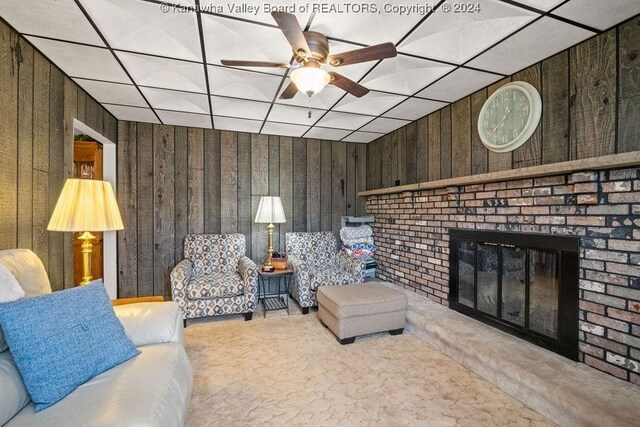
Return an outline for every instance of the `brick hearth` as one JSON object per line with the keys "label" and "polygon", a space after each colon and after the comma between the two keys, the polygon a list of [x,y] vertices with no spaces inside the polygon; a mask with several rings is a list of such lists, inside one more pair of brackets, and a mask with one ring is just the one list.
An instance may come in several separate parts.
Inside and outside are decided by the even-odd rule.
{"label": "brick hearth", "polygon": [[579,325],[580,361],[620,378],[640,384],[640,168],[596,172],[588,171],[556,176],[369,196],[367,203],[367,213],[375,216],[374,232],[377,246],[378,277],[399,284],[446,306],[449,287],[449,252],[448,229],[456,228],[511,231],[515,232],[580,236],[580,320]]}

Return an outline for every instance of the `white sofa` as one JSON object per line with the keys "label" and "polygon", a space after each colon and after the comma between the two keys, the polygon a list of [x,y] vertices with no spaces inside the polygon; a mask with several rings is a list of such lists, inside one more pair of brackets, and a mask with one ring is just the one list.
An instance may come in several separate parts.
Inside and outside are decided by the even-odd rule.
{"label": "white sofa", "polygon": [[[0,340],[0,425],[6,422],[7,427],[25,426],[184,426],[192,389],[193,377],[191,365],[184,349],[182,315],[177,305],[172,302],[148,302],[113,307],[128,335],[141,352],[138,356],[94,378],[51,407],[36,413],[1,333]],[[42,263],[34,253],[28,250],[17,249],[0,251],[0,262],[12,272],[29,297],[51,292],[50,284]]]}

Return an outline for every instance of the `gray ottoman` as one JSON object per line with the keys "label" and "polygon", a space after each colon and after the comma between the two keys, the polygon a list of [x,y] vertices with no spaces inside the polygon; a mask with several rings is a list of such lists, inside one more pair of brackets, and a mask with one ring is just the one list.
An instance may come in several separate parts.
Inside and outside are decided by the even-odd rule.
{"label": "gray ottoman", "polygon": [[324,286],[318,288],[317,297],[319,316],[321,323],[332,331],[341,344],[349,344],[354,342],[356,336],[373,333],[388,331],[393,335],[402,334],[405,325],[407,300],[406,294],[377,282],[370,282],[361,284],[338,286]]}

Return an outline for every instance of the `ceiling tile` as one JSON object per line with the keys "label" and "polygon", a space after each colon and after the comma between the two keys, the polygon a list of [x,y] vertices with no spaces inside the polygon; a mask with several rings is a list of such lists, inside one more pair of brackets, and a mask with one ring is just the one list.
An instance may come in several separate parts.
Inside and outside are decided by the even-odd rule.
{"label": "ceiling tile", "polygon": [[[44,1],[40,0],[2,0],[2,17],[20,33],[40,36],[100,46],[104,46],[102,40],[73,0]],[[64,19],[59,18],[64,15]]]}
{"label": "ceiling tile", "polygon": [[411,122],[408,121],[381,117],[376,119],[362,128],[361,130],[367,132],[371,132],[388,133],[401,127]]}
{"label": "ceiling tile", "polygon": [[132,83],[109,50],[102,48],[76,45],[63,42],[33,37],[26,38],[63,71],[71,77],[75,77],[124,83]]}
{"label": "ceiling tile", "polygon": [[416,98],[410,98],[383,115],[386,117],[412,120],[416,120],[442,108],[447,105],[447,103]]}
{"label": "ceiling tile", "polygon": [[363,114],[380,115],[401,102],[408,98],[404,96],[395,95],[372,91],[360,98],[347,94],[336,106],[333,110],[340,111],[351,112]]}
{"label": "ceiling tile", "polygon": [[[292,49],[284,35],[279,29],[211,15],[202,15],[206,51],[207,63],[221,65],[221,59],[236,60],[270,61],[288,64],[292,56]],[[285,70],[277,68],[249,67],[242,67],[260,71],[283,75]]]}
{"label": "ceiling tile", "polygon": [[211,95],[216,95],[250,99],[261,101],[272,102],[282,78],[274,75],[259,73],[230,68],[209,66],[208,71]]}
{"label": "ceiling tile", "polygon": [[266,122],[260,133],[264,134],[268,134],[286,136],[300,137],[310,128],[307,126],[280,123]]}
{"label": "ceiling tile", "polygon": [[270,105],[269,103],[243,100],[238,99],[213,96],[215,97],[211,97],[213,111],[214,115],[233,117],[239,117],[258,120],[264,120],[268,112]]}
{"label": "ceiling tile", "polygon": [[338,141],[353,132],[349,130],[335,129],[319,127],[316,126],[310,129],[304,136],[307,138],[323,139],[328,140]]}
{"label": "ceiling tile", "polygon": [[[331,85],[328,85],[320,92],[314,95],[310,98],[305,94],[297,92],[293,98],[289,99],[276,99],[277,103],[285,105],[296,105],[298,106],[315,108],[327,110],[331,108],[345,93],[343,90]],[[288,77],[279,92],[282,93],[290,83],[291,81]]]}
{"label": "ceiling tile", "polygon": [[640,13],[640,1],[636,0],[611,0],[607,1],[599,0],[571,0],[554,11],[553,14],[561,16],[601,30],[606,30],[619,23]]}
{"label": "ceiling tile", "polygon": [[205,128],[211,128],[211,116],[204,114],[193,114],[181,112],[156,110],[157,113],[164,124],[170,125],[194,127]]}
{"label": "ceiling tile", "polygon": [[544,17],[470,62],[469,66],[501,73],[509,75],[516,72],[580,42],[594,35],[594,33],[549,17]]}
{"label": "ceiling tile", "polygon": [[152,3],[134,0],[83,0],[83,4],[102,33],[113,48],[190,60],[201,60],[201,49],[195,13],[175,10],[163,11],[164,4]]}
{"label": "ceiling tile", "polygon": [[538,16],[538,14],[506,3],[493,0],[483,0],[480,11],[469,13],[434,13],[428,18],[405,40],[398,46],[400,51],[431,58],[461,64],[499,41]]}
{"label": "ceiling tile", "polygon": [[518,3],[530,6],[542,11],[548,11],[564,1],[565,0],[516,0]]}
{"label": "ceiling tile", "polygon": [[158,109],[170,110],[195,113],[209,114],[209,106],[206,94],[200,94],[159,89],[142,87],[141,90],[153,108]]}
{"label": "ceiling tile", "polygon": [[326,111],[323,110],[312,109],[311,119],[308,116],[309,109],[307,108],[283,105],[275,103],[267,119],[272,122],[278,122],[298,124],[309,126],[313,125]]}
{"label": "ceiling tile", "polygon": [[123,63],[127,70],[138,85],[198,92],[206,93],[206,85],[204,75],[204,68],[202,64],[183,61],[160,58],[152,56],[119,52],[116,53]]}
{"label": "ceiling tile", "polygon": [[226,117],[222,117],[214,116],[214,123],[215,129],[222,130],[230,130],[242,132],[258,133],[259,132],[263,122],[262,121],[250,120]]}
{"label": "ceiling tile", "polygon": [[357,131],[343,139],[343,141],[350,142],[367,143],[375,140],[383,136],[385,134],[367,132]]}
{"label": "ceiling tile", "polygon": [[116,119],[121,120],[150,123],[160,123],[151,109],[147,108],[132,107],[126,106],[103,104],[103,105]]}
{"label": "ceiling tile", "polygon": [[78,79],[74,79],[87,93],[100,103],[105,103],[118,104],[148,108],[148,105],[135,86],[117,83],[111,83],[99,81]]}
{"label": "ceiling tile", "polygon": [[365,78],[361,83],[368,88],[378,90],[408,95],[412,95],[451,70],[455,68],[454,66],[407,56],[400,55],[396,57],[384,60],[369,74]]}
{"label": "ceiling tile", "polygon": [[439,100],[453,102],[482,88],[502,78],[499,75],[472,70],[465,68],[459,68],[417,94],[417,96]]}
{"label": "ceiling tile", "polygon": [[227,0],[200,0],[202,10],[210,12],[243,19],[275,25],[275,22],[270,13],[274,6],[289,6],[290,10],[287,11],[295,14],[301,27],[304,28],[309,18],[311,11],[310,7],[306,13],[300,13],[300,8],[295,6],[301,4],[293,0],[271,0],[267,3],[249,2],[230,2]]}
{"label": "ceiling tile", "polygon": [[[318,10],[314,18],[310,29],[324,34],[329,37],[371,45],[388,42],[396,43],[424,17],[420,14],[403,14],[386,12],[383,8],[382,2],[359,3],[317,2],[319,7],[334,7],[336,10]],[[362,7],[375,7],[376,11],[362,9]],[[351,7],[352,13],[347,13],[347,7]],[[356,13],[354,6],[361,7]],[[389,7],[392,2],[383,4]]]}
{"label": "ceiling tile", "polygon": [[353,114],[329,111],[317,124],[318,126],[342,129],[355,130],[359,128],[373,119],[373,117]]}

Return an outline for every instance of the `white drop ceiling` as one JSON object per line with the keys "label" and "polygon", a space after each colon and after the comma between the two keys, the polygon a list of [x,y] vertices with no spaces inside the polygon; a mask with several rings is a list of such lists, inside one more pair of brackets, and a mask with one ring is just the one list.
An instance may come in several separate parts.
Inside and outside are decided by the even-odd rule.
{"label": "white drop ceiling", "polygon": [[[296,17],[304,30],[323,32],[329,39],[332,54],[384,42],[394,42],[400,54],[395,58],[341,67],[334,70],[372,90],[360,99],[330,85],[310,99],[299,93],[291,100],[277,99],[289,82],[289,71],[275,68],[233,68],[220,65],[220,59],[248,59],[262,61],[291,62],[292,56],[289,44],[264,8],[264,3],[299,6],[306,2],[279,0],[268,2],[238,2],[223,0],[1,0],[0,16],[114,115],[116,119],[366,143],[441,108],[485,86],[593,36],[640,13],[640,0],[479,0],[468,2],[433,0],[433,4],[411,1],[375,2],[379,13],[345,13],[348,2],[313,0],[308,3],[341,8],[328,13],[297,10]],[[435,6],[434,12],[386,13],[384,5]],[[445,12],[453,4],[478,4],[480,9],[467,13]],[[258,13],[229,9],[231,5],[257,7]]]}

